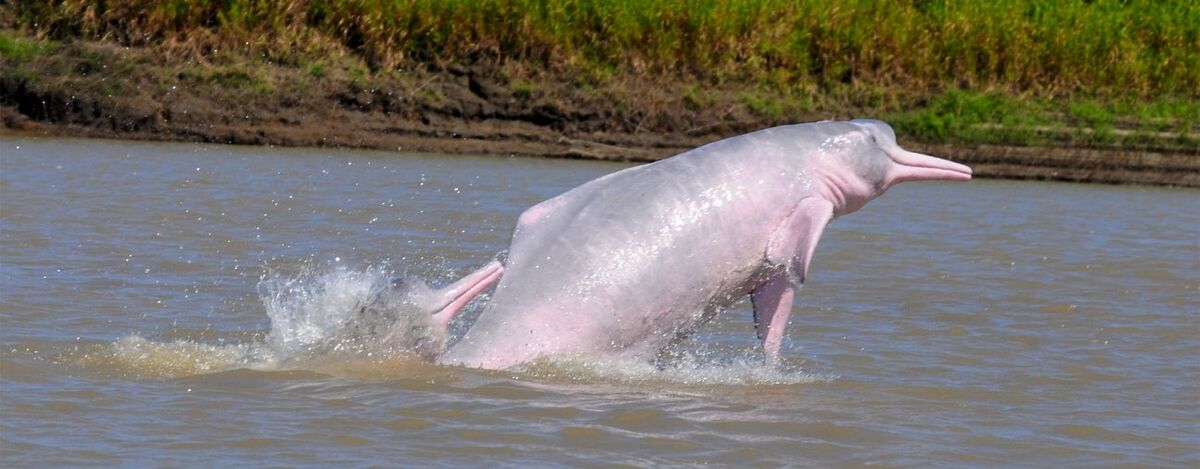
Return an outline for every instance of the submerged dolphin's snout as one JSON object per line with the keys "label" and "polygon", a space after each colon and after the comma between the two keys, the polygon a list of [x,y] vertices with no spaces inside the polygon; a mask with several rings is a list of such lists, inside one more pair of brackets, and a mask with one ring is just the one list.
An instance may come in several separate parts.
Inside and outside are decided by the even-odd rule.
{"label": "submerged dolphin's snout", "polygon": [[505,268],[499,261],[493,261],[484,267],[443,288],[435,290],[429,288],[422,279],[394,279],[390,288],[383,290],[358,308],[356,317],[347,324],[348,335],[356,340],[371,339],[371,344],[378,344],[388,349],[410,351],[431,361],[436,360],[443,350],[447,337],[447,325],[469,303],[498,280]]}
{"label": "submerged dolphin's snout", "polygon": [[450,322],[470,301],[489,287],[499,279],[504,270],[503,265],[498,261],[494,260],[482,268],[452,284],[436,292],[429,308],[435,321],[444,326]]}
{"label": "submerged dolphin's snout", "polygon": [[933,181],[937,180],[954,181],[969,181],[972,176],[972,169],[968,166],[943,159],[901,149],[897,149],[886,154],[896,164],[890,175],[891,183],[895,183],[915,181]]}

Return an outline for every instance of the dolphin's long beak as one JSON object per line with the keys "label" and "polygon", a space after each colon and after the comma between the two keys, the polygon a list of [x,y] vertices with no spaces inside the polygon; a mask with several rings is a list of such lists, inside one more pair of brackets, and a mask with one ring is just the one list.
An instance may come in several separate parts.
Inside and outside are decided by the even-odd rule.
{"label": "dolphin's long beak", "polygon": [[946,180],[951,181],[966,181],[971,179],[972,171],[970,167],[943,159],[899,149],[895,152],[891,152],[887,155],[897,164],[893,170],[891,176],[893,183],[916,181]]}
{"label": "dolphin's long beak", "polygon": [[498,280],[504,270],[502,264],[498,261],[494,261],[450,285],[436,292],[435,301],[432,308],[434,320],[443,325],[448,324],[471,300]]}

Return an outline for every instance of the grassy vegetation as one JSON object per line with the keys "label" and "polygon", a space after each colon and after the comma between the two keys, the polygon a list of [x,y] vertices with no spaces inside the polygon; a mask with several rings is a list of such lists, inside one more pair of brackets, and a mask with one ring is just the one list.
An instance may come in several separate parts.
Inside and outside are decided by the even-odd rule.
{"label": "grassy vegetation", "polygon": [[[368,88],[373,79],[414,67],[437,69],[452,64],[520,64],[514,69],[542,71],[506,78],[523,97],[546,87],[540,80],[567,80],[578,87],[608,90],[611,83],[629,77],[673,87],[689,110],[728,104],[709,90],[734,90],[732,101],[768,123],[812,115],[875,115],[890,120],[906,135],[933,142],[1154,146],[1145,142],[1166,138],[1194,148],[1200,124],[1200,3],[1193,0],[968,0],[290,0],[14,0],[0,7],[0,25],[24,31],[23,36],[0,32],[0,55],[17,64],[54,51],[60,43],[93,38],[125,45],[162,47],[179,62],[214,62],[225,53],[296,67],[311,80],[345,79]],[[274,89],[258,72],[218,63],[214,70],[188,72],[189,81],[269,93]]]}
{"label": "grassy vegetation", "polygon": [[54,38],[101,37],[127,44],[143,44],[187,38],[215,38],[225,47],[257,47],[279,56],[295,51],[295,45],[333,40],[360,52],[376,67],[392,68],[407,62],[459,62],[490,59],[532,61],[551,67],[613,68],[643,73],[676,72],[711,80],[750,79],[781,85],[799,82],[835,83],[854,82],[912,87],[1030,90],[1052,94],[1085,92],[1149,97],[1164,94],[1196,95],[1200,85],[1200,3],[1189,0],[1140,1],[1136,0],[1054,1],[1032,0],[959,1],[807,0],[251,0],[131,0],[120,2],[97,0],[15,0],[15,22]]}
{"label": "grassy vegetation", "polygon": [[50,54],[57,50],[59,46],[56,42],[50,41],[32,39],[9,33],[5,31],[0,31],[0,56],[6,60],[16,63],[20,63],[25,62],[35,57]]}
{"label": "grassy vegetation", "polygon": [[1200,122],[1200,100],[1168,97],[1144,100],[1120,99],[1101,100],[1086,98],[1064,100],[1021,98],[997,92],[976,92],[952,89],[936,95],[924,105],[891,110],[885,117],[902,133],[922,141],[1034,145],[1062,145],[1137,148],[1199,148],[1200,144],[1197,126]]}

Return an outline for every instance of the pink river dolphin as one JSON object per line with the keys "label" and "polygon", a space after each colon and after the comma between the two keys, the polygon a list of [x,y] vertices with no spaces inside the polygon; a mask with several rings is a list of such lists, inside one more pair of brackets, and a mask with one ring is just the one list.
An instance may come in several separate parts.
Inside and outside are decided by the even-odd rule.
{"label": "pink river dolphin", "polygon": [[843,122],[830,121],[777,127],[729,138],[650,164],[630,168],[595,179],[526,210],[518,219],[505,265],[495,261],[423,300],[437,327],[443,328],[471,299],[499,281],[489,302],[463,338],[437,358],[440,363],[500,370],[548,355],[603,356],[650,360],[669,345],[690,335],[719,312],[747,293],[752,300],[756,330],[769,363],[776,362],[797,286],[803,283],[816,246],[826,225],[837,217],[854,212],[896,183],[912,181],[966,181],[972,177],[970,167],[901,149],[890,126],[881,121],[861,119]]}

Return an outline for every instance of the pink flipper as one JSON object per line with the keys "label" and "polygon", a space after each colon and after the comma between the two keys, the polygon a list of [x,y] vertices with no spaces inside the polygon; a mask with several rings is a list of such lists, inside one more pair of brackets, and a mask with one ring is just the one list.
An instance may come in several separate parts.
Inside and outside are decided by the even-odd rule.
{"label": "pink flipper", "polygon": [[766,257],[770,263],[783,267],[751,292],[758,337],[763,341],[764,351],[769,362],[773,363],[777,361],[783,336],[794,298],[795,288],[792,282],[793,276],[800,284],[804,281],[811,258],[822,233],[833,216],[833,204],[823,199],[807,198],[800,202],[783,222],[773,233],[768,243]]}
{"label": "pink flipper", "polygon": [[762,341],[764,350],[768,363],[773,364],[777,362],[784,331],[794,299],[794,287],[785,272],[778,272],[751,293],[757,334],[758,338]]}

